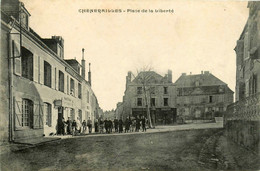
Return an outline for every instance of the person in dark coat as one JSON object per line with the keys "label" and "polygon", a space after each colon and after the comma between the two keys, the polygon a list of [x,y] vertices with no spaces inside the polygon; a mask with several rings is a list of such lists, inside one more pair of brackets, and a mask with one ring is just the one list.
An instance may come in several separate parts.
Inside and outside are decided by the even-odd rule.
{"label": "person in dark coat", "polygon": [[123,122],[121,118],[120,119],[118,123],[119,125],[119,133],[122,133],[123,131]]}
{"label": "person in dark coat", "polygon": [[89,116],[89,119],[87,121],[87,126],[89,130],[89,133],[92,133],[92,121]]}
{"label": "person in dark coat", "polygon": [[99,132],[98,125],[98,120],[95,120],[94,126],[95,128],[95,133]]}
{"label": "person in dark coat", "polygon": [[83,131],[84,134],[86,131],[86,129],[87,125],[85,119],[82,123]]}
{"label": "person in dark coat", "polygon": [[72,132],[72,122],[70,118],[71,117],[68,117],[67,124],[67,134],[70,134],[71,136]]}
{"label": "person in dark coat", "polygon": [[114,120],[115,133],[116,132],[118,132],[118,126],[119,122],[117,118],[117,116]]}
{"label": "person in dark coat", "polygon": [[142,131],[145,132],[146,132],[146,119],[143,115],[141,120],[142,126]]}
{"label": "person in dark coat", "polygon": [[125,125],[125,133],[129,131],[129,120],[130,119],[126,118]]}
{"label": "person in dark coat", "polygon": [[108,123],[109,121],[109,133],[112,133],[113,123],[111,119],[109,119]]}
{"label": "person in dark coat", "polygon": [[128,119],[128,123],[129,129],[128,129],[131,133],[132,127],[132,123],[133,123],[131,118],[130,115]]}
{"label": "person in dark coat", "polygon": [[107,118],[104,120],[104,122],[106,133],[108,133],[108,128],[109,124]]}
{"label": "person in dark coat", "polygon": [[102,118],[101,118],[99,122],[99,129],[100,133],[103,133],[104,129],[104,122]]}
{"label": "person in dark coat", "polygon": [[136,122],[136,132],[139,132],[140,126],[140,120],[138,116],[137,115]]}
{"label": "person in dark coat", "polygon": [[76,127],[77,125],[75,120],[73,120],[72,125],[72,135],[75,135],[76,131]]}

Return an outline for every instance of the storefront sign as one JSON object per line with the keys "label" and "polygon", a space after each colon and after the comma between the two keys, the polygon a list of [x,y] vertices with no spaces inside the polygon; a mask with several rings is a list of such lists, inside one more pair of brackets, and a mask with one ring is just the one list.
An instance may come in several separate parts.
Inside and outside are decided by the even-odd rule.
{"label": "storefront sign", "polygon": [[67,107],[72,108],[73,106],[73,101],[69,98],[63,97],[65,98],[63,98],[60,100],[54,100],[54,106],[57,107]]}

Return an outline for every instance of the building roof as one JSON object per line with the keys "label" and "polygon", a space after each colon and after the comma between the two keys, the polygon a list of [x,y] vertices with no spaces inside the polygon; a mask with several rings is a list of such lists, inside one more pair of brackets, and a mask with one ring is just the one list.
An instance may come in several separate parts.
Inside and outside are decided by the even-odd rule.
{"label": "building roof", "polygon": [[175,83],[176,85],[180,90],[181,87],[182,95],[200,95],[205,94],[203,95],[210,94],[229,93],[234,93],[227,85],[227,84],[216,77],[207,71],[206,70],[203,74],[191,75],[187,75],[183,74],[179,77]]}
{"label": "building roof", "polygon": [[216,85],[214,86],[204,86],[194,87],[190,87],[178,88],[180,89],[178,90],[183,92],[181,93],[183,96],[187,96],[202,95],[209,95],[225,93],[233,93],[233,92],[226,84],[225,86],[221,85],[220,86]]}
{"label": "building roof", "polygon": [[177,86],[186,87],[191,87],[196,86],[196,82],[198,82],[199,86],[206,86],[223,85],[227,85],[227,84],[216,77],[212,74],[207,71],[206,70],[203,74],[191,75],[182,74],[177,80],[175,83]]}
{"label": "building roof", "polygon": [[136,76],[132,82],[133,83],[137,83],[139,84],[144,82],[147,83],[152,84],[165,83],[169,83],[167,77],[164,77],[153,71],[143,71],[141,72]]}

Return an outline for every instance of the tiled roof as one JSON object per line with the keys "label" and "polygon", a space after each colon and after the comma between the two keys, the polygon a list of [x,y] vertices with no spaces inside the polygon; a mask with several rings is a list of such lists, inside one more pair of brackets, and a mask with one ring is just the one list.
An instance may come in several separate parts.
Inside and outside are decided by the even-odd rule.
{"label": "tiled roof", "polygon": [[[228,93],[233,93],[233,92],[229,87],[225,85],[226,86],[219,85],[221,86],[215,85],[217,86],[206,86],[190,87],[178,88],[178,91],[182,91],[182,95],[186,96],[193,95],[206,95],[213,94],[211,95],[215,94]],[[222,87],[222,91],[221,89]]]}
{"label": "tiled roof", "polygon": [[196,81],[200,82],[199,83],[199,86],[205,86],[222,85],[228,85],[210,73],[203,73],[205,74],[189,75],[181,75],[177,80],[175,83],[177,86],[178,87],[192,87],[196,85]]}
{"label": "tiled roof", "polygon": [[145,81],[147,83],[168,83],[167,77],[164,77],[160,75],[153,71],[145,71],[141,72],[136,76],[132,82],[135,83],[142,83],[140,82]]}

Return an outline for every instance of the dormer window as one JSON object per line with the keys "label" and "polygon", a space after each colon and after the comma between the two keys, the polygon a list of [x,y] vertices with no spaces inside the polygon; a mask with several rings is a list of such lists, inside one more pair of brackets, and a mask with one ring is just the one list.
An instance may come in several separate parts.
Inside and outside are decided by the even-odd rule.
{"label": "dormer window", "polygon": [[200,82],[199,84],[199,81],[196,81],[195,84],[195,86],[199,86]]}
{"label": "dormer window", "polygon": [[29,13],[24,6],[23,2],[22,4],[21,2],[21,8],[20,12],[21,10],[20,15],[20,19],[22,27],[23,27],[27,30],[29,30],[29,20],[30,14]]}

